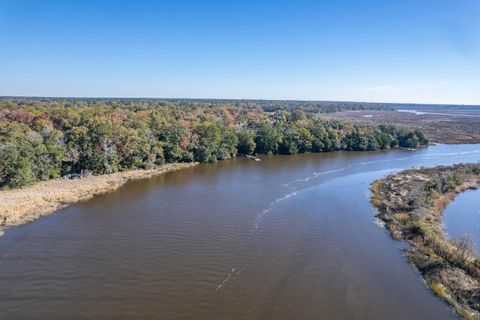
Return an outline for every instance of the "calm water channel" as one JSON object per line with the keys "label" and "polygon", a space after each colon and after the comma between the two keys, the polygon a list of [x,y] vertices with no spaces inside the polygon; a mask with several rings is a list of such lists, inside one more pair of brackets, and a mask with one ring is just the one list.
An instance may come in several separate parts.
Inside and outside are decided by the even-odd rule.
{"label": "calm water channel", "polygon": [[471,190],[459,195],[458,195],[452,203],[448,205],[444,213],[445,230],[450,237],[454,239],[457,239],[464,235],[471,236],[475,241],[475,250],[480,253],[480,190]]}
{"label": "calm water channel", "polygon": [[366,153],[336,153],[265,157],[261,163],[242,158],[207,164],[147,180],[132,182],[119,190],[67,208],[33,223],[7,230],[0,240],[0,319],[409,319],[457,319],[446,304],[430,294],[415,271],[407,263],[401,252],[404,243],[392,240],[388,234],[374,223],[374,211],[369,203],[368,190],[370,182],[388,173],[405,168],[480,161],[480,145],[439,145],[414,152],[401,150]]}

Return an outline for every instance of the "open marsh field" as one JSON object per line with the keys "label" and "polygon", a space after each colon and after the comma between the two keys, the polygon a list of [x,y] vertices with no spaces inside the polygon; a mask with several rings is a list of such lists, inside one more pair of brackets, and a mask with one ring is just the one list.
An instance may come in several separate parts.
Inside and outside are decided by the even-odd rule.
{"label": "open marsh field", "polygon": [[413,107],[403,107],[396,110],[375,110],[343,111],[327,115],[324,117],[367,124],[392,124],[399,125],[410,128],[419,129],[430,139],[437,142],[446,143],[480,143],[480,109],[464,107],[456,110],[448,109],[437,109],[433,106]]}

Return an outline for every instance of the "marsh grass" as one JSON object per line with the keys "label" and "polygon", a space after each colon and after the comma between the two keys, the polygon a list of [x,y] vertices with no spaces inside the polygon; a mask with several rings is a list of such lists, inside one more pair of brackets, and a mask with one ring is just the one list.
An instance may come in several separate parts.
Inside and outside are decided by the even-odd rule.
{"label": "marsh grass", "polygon": [[117,189],[129,181],[147,178],[154,176],[163,174],[167,172],[189,167],[196,165],[196,163],[183,163],[179,164],[167,164],[154,169],[144,170],[134,170],[98,176],[91,176],[79,179],[72,180],[64,179],[58,179],[42,182],[25,188],[0,191],[0,226],[11,227],[32,221],[40,217],[51,213],[56,210],[77,202],[89,199],[96,195],[113,191]]}
{"label": "marsh grass", "polygon": [[441,166],[434,168],[412,169],[403,171],[374,182],[371,186],[372,195],[371,202],[379,211],[377,216],[385,222],[387,228],[395,239],[401,239],[408,240],[412,246],[407,253],[409,260],[421,273],[432,292],[452,305],[459,315],[467,319],[480,319],[480,298],[478,294],[480,286],[480,259],[474,250],[474,243],[471,238],[463,237],[458,240],[449,239],[443,229],[441,217],[444,209],[458,194],[469,189],[476,189],[480,187],[480,164],[460,164],[452,166]]}
{"label": "marsh grass", "polygon": [[433,293],[439,297],[443,299],[448,301],[450,299],[450,295],[447,292],[444,286],[440,283],[436,281],[432,281],[429,285]]}

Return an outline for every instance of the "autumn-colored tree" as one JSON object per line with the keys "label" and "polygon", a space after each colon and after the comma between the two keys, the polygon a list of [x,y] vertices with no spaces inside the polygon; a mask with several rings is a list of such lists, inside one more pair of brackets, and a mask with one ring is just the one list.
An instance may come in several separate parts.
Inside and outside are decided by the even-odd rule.
{"label": "autumn-colored tree", "polygon": [[[288,154],[342,150],[372,150],[393,148],[399,146],[413,148],[428,142],[421,132],[398,128],[393,126],[360,126],[344,122],[322,120],[317,116],[317,112],[329,112],[363,107],[346,103],[324,103],[257,101],[165,100],[128,100],[112,99],[108,100],[54,99],[0,99],[0,188],[13,188],[66,175],[86,173],[101,174],[139,168],[152,168],[167,162],[211,162],[232,157],[238,154]],[[383,108],[383,105],[369,105],[368,108]]]}

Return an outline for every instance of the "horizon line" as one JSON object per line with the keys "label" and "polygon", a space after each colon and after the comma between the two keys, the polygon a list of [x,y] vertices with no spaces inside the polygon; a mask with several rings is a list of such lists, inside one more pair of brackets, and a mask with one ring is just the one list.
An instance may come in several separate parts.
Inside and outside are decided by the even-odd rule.
{"label": "horizon line", "polygon": [[478,107],[480,104],[445,103],[431,103],[409,102],[393,102],[371,101],[338,100],[321,100],[299,99],[278,99],[256,98],[216,98],[194,97],[146,97],[148,96],[141,97],[127,96],[123,97],[119,96],[115,97],[111,96],[43,96],[31,95],[33,96],[25,95],[0,95],[0,100],[9,99],[59,99],[72,100],[81,99],[96,100],[94,99],[103,100],[128,99],[129,100],[202,100],[210,101],[208,100],[229,101],[266,101],[289,102],[301,102],[344,103],[386,104],[395,105],[393,104],[412,105],[423,105],[446,106],[467,106]]}

